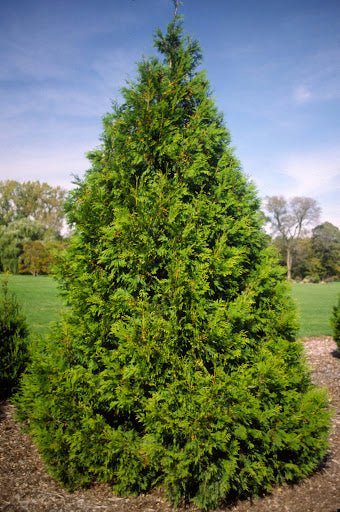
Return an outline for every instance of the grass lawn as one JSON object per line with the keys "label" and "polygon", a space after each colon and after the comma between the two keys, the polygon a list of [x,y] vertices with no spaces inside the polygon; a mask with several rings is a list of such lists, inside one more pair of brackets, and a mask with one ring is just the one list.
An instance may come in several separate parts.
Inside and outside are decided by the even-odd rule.
{"label": "grass lawn", "polygon": [[334,282],[330,283],[319,284],[303,283],[294,283],[292,289],[292,295],[297,302],[300,312],[300,329],[299,336],[304,337],[327,335],[332,335],[332,330],[329,322],[333,307],[337,302],[337,298],[340,293],[340,282]]}
{"label": "grass lawn", "polygon": [[[40,335],[44,335],[48,332],[50,323],[54,321],[58,320],[63,305],[58,293],[57,282],[49,276],[9,275],[9,286],[16,294],[18,301],[23,306],[23,310],[27,317],[29,325],[32,331]],[[340,282],[334,282],[325,284],[312,284],[300,283],[292,285],[292,295],[297,301],[300,312],[300,329],[299,336],[304,337],[327,335],[332,335],[332,330],[329,321],[333,306],[337,303],[337,298],[340,291]]]}
{"label": "grass lawn", "polygon": [[[34,277],[30,275],[9,275],[8,286],[16,295],[18,301],[22,306],[30,328],[32,332],[44,336],[48,332],[50,323],[58,320],[63,305],[57,288],[57,282],[52,278],[48,276],[38,276]],[[4,275],[1,275],[1,282],[4,278]]]}

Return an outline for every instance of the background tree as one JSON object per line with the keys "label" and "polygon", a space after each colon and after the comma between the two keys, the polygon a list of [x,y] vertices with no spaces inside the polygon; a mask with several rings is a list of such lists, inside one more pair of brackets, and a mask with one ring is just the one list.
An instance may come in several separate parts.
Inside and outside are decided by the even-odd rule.
{"label": "background tree", "polygon": [[321,210],[314,199],[306,197],[296,197],[288,201],[282,196],[272,196],[266,198],[265,207],[267,220],[270,224],[273,236],[279,237],[281,246],[284,251],[286,256],[287,274],[289,281],[292,276],[292,253],[296,240],[300,239],[302,235],[306,233],[306,227],[317,223]]}
{"label": "background tree", "polygon": [[294,262],[292,269],[292,279],[307,279],[311,281],[317,282],[320,280],[321,272],[321,263],[318,257],[314,253],[312,246],[311,239],[307,237],[296,239],[292,252],[292,259]]}
{"label": "background tree", "polygon": [[[293,263],[291,273],[292,279],[306,279],[314,281],[337,278],[340,274],[340,233],[339,229],[328,222],[313,228],[311,237],[304,237],[295,240],[291,253]],[[273,245],[277,248],[280,256],[280,264],[286,265],[286,254],[285,241],[280,235],[272,240]]]}
{"label": "background tree", "polygon": [[154,42],[162,58],[145,59],[139,64],[137,80],[122,90],[124,102],[105,117],[101,148],[88,154],[93,166],[68,199],[68,213],[75,230],[59,273],[71,308],[63,326],[57,326],[46,341],[36,348],[30,370],[26,373],[17,407],[21,419],[27,419],[45,460],[55,476],[72,487],[95,480],[109,481],[117,492],[134,494],[162,484],[175,504],[185,497],[203,508],[213,508],[230,494],[247,495],[270,489],[275,482],[298,480],[314,470],[326,449],[329,424],[324,393],[311,386],[309,372],[301,358],[302,346],[294,340],[297,330],[294,305],[288,294],[286,280],[262,229],[258,199],[252,185],[248,183],[230,146],[230,136],[210,95],[210,86],[204,72],[195,71],[202,59],[198,42],[184,36],[177,18],[164,34],[158,30]]}
{"label": "background tree", "polygon": [[47,231],[44,225],[37,221],[33,221],[29,219],[23,218],[22,219],[13,221],[6,226],[0,226],[0,261],[3,271],[7,272],[16,273],[18,272],[20,261],[24,246],[31,241],[42,240]]}
{"label": "background tree", "polygon": [[24,245],[22,258],[22,262],[19,266],[19,273],[30,273],[35,276],[41,273],[48,273],[49,267],[49,262],[50,254],[41,241],[31,241]]}
{"label": "background tree", "polygon": [[21,183],[13,180],[7,180],[5,181],[0,181],[0,224],[7,225],[15,220],[23,218],[38,221],[53,233],[60,236],[63,227],[64,215],[63,207],[66,193],[66,191],[59,186],[53,187],[45,183],[40,183],[39,181],[31,182],[30,181]]}
{"label": "background tree", "polygon": [[[56,241],[61,240],[64,221],[64,202],[66,191],[58,187],[51,187],[47,183],[33,182],[28,181],[22,183],[12,180],[0,181],[0,265],[4,271],[17,272],[24,246],[30,242],[40,241],[45,248],[47,240]],[[34,242],[33,247],[37,248],[38,244]]]}
{"label": "background tree", "polygon": [[0,225],[6,225],[13,221],[15,217],[14,212],[14,204],[13,197],[15,197],[15,190],[18,182],[11,180],[7,180],[5,181],[0,181]]}
{"label": "background tree", "polygon": [[330,277],[335,277],[340,275],[340,230],[332,224],[328,222],[324,222],[324,223],[315,227],[312,231],[311,244],[314,256],[314,257],[318,259],[320,263],[320,277],[323,279]]}
{"label": "background tree", "polygon": [[53,267],[56,263],[57,257],[64,250],[66,245],[65,242],[57,241],[49,241],[44,243],[38,240],[34,241],[31,241],[24,245],[19,268],[19,273],[29,273],[35,276],[42,273],[50,274]]}

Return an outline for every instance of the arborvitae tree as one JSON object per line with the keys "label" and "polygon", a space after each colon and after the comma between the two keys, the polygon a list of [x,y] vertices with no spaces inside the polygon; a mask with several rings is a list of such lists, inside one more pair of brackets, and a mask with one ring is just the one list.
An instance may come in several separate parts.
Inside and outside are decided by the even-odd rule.
{"label": "arborvitae tree", "polygon": [[18,385],[22,372],[24,371],[29,359],[28,342],[28,337],[29,333],[25,317],[14,293],[8,289],[8,280],[7,278],[1,283],[0,298],[0,399],[6,399],[10,397]]}
{"label": "arborvitae tree", "polygon": [[334,305],[332,312],[331,319],[330,319],[333,332],[333,335],[334,339],[337,344],[339,351],[340,349],[340,293],[338,296],[338,301],[336,305]]}
{"label": "arborvitae tree", "polygon": [[204,71],[195,71],[202,59],[198,43],[183,36],[180,21],[176,18],[165,35],[158,31],[154,42],[163,59],[147,58],[138,65],[138,77],[123,90],[124,103],[105,117],[101,147],[88,155],[93,165],[68,200],[68,213],[75,230],[61,273],[64,290],[72,309],[63,326],[58,327],[36,353],[30,372],[25,378],[18,404],[20,419],[27,419],[45,460],[56,478],[73,487],[96,480],[107,481],[120,493],[139,493],[161,484],[175,505],[184,497],[207,509],[234,494],[247,495],[270,489],[275,482],[296,481],[312,472],[326,451],[329,420],[324,393],[314,388],[301,355],[301,345],[295,341],[297,327],[294,309],[285,280],[262,231],[258,199],[252,185],[247,181],[230,146],[230,136],[215,106]]}

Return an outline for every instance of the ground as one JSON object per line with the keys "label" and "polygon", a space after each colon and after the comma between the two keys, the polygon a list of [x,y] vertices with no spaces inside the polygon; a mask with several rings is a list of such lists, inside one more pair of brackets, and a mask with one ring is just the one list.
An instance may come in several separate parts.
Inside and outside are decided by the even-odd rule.
{"label": "ground", "polygon": [[[49,476],[29,435],[21,432],[20,426],[13,421],[14,407],[6,402],[0,402],[0,512],[6,512],[167,512],[173,511],[170,505],[163,500],[161,490],[137,497],[122,498],[114,496],[107,485],[96,485],[86,490],[80,490],[70,493]],[[340,512],[340,364],[339,355],[332,337],[309,338],[304,341],[306,356],[312,368],[314,383],[328,389],[332,407],[334,411],[333,425],[328,454],[315,473],[299,485],[286,485],[275,488],[272,493],[263,497],[226,504],[216,512]],[[193,512],[199,510],[193,506],[179,507],[178,512]]]}

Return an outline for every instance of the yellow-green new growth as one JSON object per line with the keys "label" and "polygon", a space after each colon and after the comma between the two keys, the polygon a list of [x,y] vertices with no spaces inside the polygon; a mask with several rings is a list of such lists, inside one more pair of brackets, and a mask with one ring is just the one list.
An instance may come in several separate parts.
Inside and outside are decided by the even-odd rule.
{"label": "yellow-green new growth", "polygon": [[145,492],[161,484],[175,505],[185,498],[209,510],[231,495],[247,496],[268,490],[276,483],[298,480],[313,471],[326,450],[329,421],[324,394],[313,388],[295,336],[297,329],[295,312],[283,275],[262,231],[258,196],[243,174],[230,146],[230,136],[212,99],[206,74],[196,70],[202,59],[198,43],[184,36],[180,20],[174,19],[165,35],[157,31],[154,42],[161,56],[143,60],[138,67],[138,78],[122,90],[124,101],[105,117],[101,148],[88,154],[92,167],[69,198],[68,215],[75,232],[59,275],[72,310],[63,327],[57,328],[37,354],[25,379],[18,407],[22,418],[28,418],[40,449],[56,478],[73,487],[96,480],[108,481],[116,491],[125,494]]}

